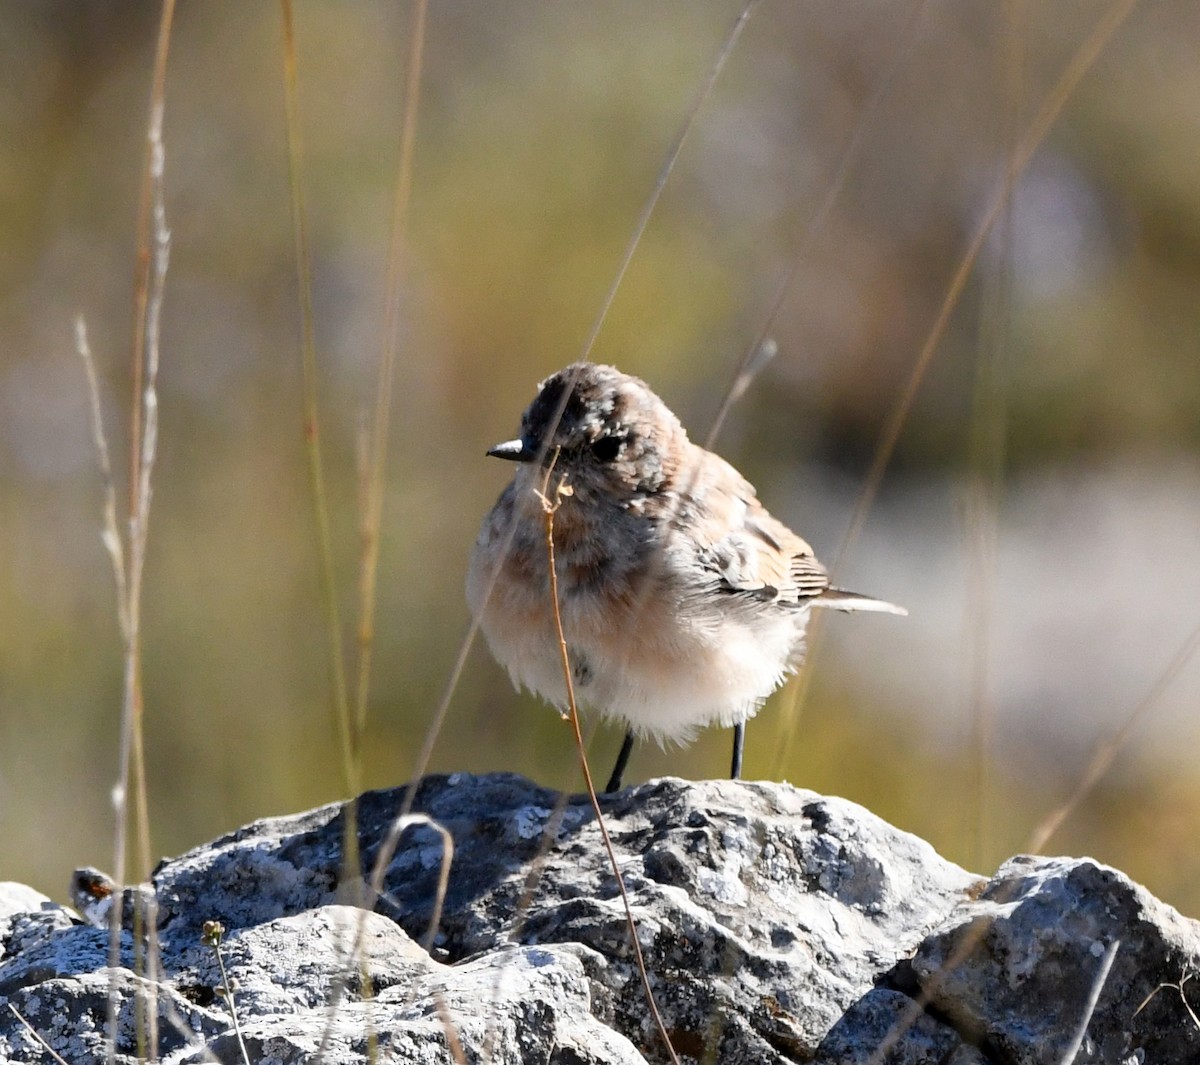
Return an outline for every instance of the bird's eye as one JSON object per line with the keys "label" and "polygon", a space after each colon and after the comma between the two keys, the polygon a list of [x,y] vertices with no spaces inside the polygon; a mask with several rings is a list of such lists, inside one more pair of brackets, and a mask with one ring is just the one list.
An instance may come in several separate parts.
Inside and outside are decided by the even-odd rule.
{"label": "bird's eye", "polygon": [[605,436],[595,441],[591,447],[593,456],[600,462],[607,463],[614,461],[619,455],[622,441],[617,436]]}

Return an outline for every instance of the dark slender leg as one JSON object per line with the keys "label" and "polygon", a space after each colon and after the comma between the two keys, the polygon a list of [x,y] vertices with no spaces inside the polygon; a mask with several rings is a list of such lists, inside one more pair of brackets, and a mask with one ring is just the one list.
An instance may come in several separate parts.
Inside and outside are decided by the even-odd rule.
{"label": "dark slender leg", "polygon": [[735,780],[740,779],[742,770],[743,752],[745,729],[745,722],[740,722],[734,725],[732,756],[730,777]]}
{"label": "dark slender leg", "polygon": [[621,789],[623,775],[629,759],[634,743],[634,735],[632,731],[628,731],[625,737],[609,780],[604,790],[607,794]]}

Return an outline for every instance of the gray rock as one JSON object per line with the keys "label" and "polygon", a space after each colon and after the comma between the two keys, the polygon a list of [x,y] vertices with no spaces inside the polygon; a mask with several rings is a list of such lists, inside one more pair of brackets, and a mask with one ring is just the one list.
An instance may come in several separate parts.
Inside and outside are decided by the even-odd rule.
{"label": "gray rock", "polygon": [[[426,825],[409,826],[386,861],[385,891],[374,912],[345,904],[362,891],[404,800],[404,789],[367,793],[357,803],[360,873],[339,890],[345,809],[337,803],[298,816],[262,820],[159,866],[148,885],[124,891],[119,964],[110,969],[109,934],[31,896],[29,909],[0,920],[0,1060],[39,1061],[37,1044],[5,1006],[10,1002],[70,1062],[102,1057],[110,997],[118,1007],[118,1062],[138,1059],[136,1002],[151,1002],[163,1061],[242,1060],[225,990],[227,979],[251,1061],[411,1061],[543,1061],[582,1065],[666,1060],[637,972],[620,895],[588,799],[549,792],[513,775],[455,776],[422,780],[413,805],[452,832],[455,850],[443,910],[427,952],[442,857],[441,837]],[[1060,1060],[1081,1027],[1093,977],[1110,941],[1122,941],[1077,1061],[1200,1061],[1200,1037],[1176,989],[1164,989],[1138,1014],[1141,1001],[1160,983],[1180,983],[1200,962],[1199,929],[1117,873],[1088,861],[1016,859],[987,884],[856,805],[782,785],[665,779],[602,799],[658,1008],[680,1058],[726,1063],[847,1062],[999,1065]],[[162,979],[156,989],[135,974],[132,912],[149,897],[153,888]],[[225,925],[219,958],[200,938],[208,920]]]}
{"label": "gray rock", "polygon": [[[1200,988],[1172,988],[1200,968],[1200,943],[1195,922],[1185,919],[1116,870],[1087,859],[1017,857],[1002,866],[979,900],[966,902],[921,947],[911,965],[929,1004],[999,1059],[1017,1065],[1057,1065],[1077,1042],[1075,1062],[1170,1063],[1200,1062],[1200,1028],[1184,1004],[1183,994],[1200,1013]],[[1108,973],[1102,973],[1105,954],[1116,943]],[[1095,991],[1095,1008],[1089,1011],[1089,1001]]]}
{"label": "gray rock", "polygon": [[987,1060],[975,1047],[963,1044],[955,1031],[927,1014],[913,998],[900,992],[880,987],[872,990],[852,1005],[836,1023],[822,1042],[816,1060],[821,1065],[874,1061],[888,1065],[979,1065]]}
{"label": "gray rock", "polygon": [[45,904],[53,905],[48,897],[26,885],[9,881],[1,881],[0,886],[0,922],[13,914],[38,910]]}

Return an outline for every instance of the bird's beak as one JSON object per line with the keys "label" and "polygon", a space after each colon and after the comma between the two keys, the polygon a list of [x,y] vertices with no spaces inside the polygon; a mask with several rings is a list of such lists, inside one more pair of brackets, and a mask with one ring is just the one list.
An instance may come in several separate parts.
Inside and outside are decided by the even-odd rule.
{"label": "bird's beak", "polygon": [[495,445],[485,453],[489,456],[522,463],[530,463],[536,460],[538,448],[530,446],[524,439],[516,439]]}

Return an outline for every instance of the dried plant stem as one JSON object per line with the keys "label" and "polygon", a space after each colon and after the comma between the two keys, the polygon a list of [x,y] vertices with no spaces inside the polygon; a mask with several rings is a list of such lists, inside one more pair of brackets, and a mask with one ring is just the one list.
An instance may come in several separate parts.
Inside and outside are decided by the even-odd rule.
{"label": "dried plant stem", "polygon": [[244,1041],[234,998],[234,990],[228,976],[224,962],[221,944],[225,929],[220,921],[206,921],[203,927],[202,941],[214,952],[221,975],[222,987],[229,1010],[242,1061],[246,1065],[250,1065],[249,1055]]}
{"label": "dried plant stem", "polygon": [[398,344],[402,285],[417,122],[428,0],[416,0],[412,8],[400,153],[393,208],[392,227],[386,285],[384,319],[384,344],[379,364],[374,415],[366,463],[367,469],[360,534],[362,547],[359,578],[358,664],[354,720],[357,744],[361,744],[366,722],[376,612],[378,563],[394,371]]}
{"label": "dried plant stem", "polygon": [[[582,349],[580,361],[589,359],[602,328],[659,200],[701,109],[708,98],[759,0],[748,0],[727,35],[709,72],[686,113],[684,121],[675,139],[670,146],[650,196],[644,205],[620,264]],[[547,440],[552,436],[561,415],[562,411],[552,420],[547,435]]]}
{"label": "dried plant stem", "polygon": [[[165,222],[163,125],[166,69],[174,14],[174,0],[164,0],[156,50],[138,220],[132,371],[133,388],[129,456],[127,539],[122,537],[118,523],[112,465],[102,424],[97,377],[82,318],[76,321],[76,347],[86,366],[94,432],[106,487],[102,537],[114,569],[118,618],[123,644],[123,686],[118,776],[112,792],[114,812],[114,877],[123,887],[128,877],[129,791],[133,787],[138,868],[148,873],[152,854],[144,745],[141,638],[141,603],[158,427],[157,382],[160,354],[161,318],[171,239]],[[145,996],[138,995],[137,1016],[138,1050],[142,1057],[157,1058],[157,1017],[152,990],[148,1009]],[[117,991],[115,979],[109,986],[106,1059],[116,1057]],[[112,907],[109,941],[110,964],[115,972],[120,960],[120,905]],[[139,954],[138,963],[146,969],[154,988],[155,959]],[[147,949],[155,949],[152,937]],[[136,920],[147,917],[139,911]]]}
{"label": "dried plant stem", "polygon": [[[114,574],[119,625],[125,650],[125,683],[123,697],[119,774],[112,793],[114,809],[114,857],[118,886],[124,881],[128,820],[127,799],[133,714],[129,711],[132,705],[129,683],[129,634],[131,630],[129,586],[126,561],[126,548],[118,526],[115,487],[106,435],[103,426],[98,382],[84,320],[81,316],[76,319],[76,349],[84,363],[89,393],[93,433],[100,462],[105,495],[102,540],[109,555]],[[118,902],[111,907],[109,917],[109,964],[114,974],[120,959],[120,906]],[[107,1061],[115,1060],[117,1005],[117,990],[115,976],[110,985],[107,1022]]]}
{"label": "dried plant stem", "polygon": [[[349,955],[349,965],[357,967],[363,979],[364,993],[370,989],[370,975],[363,951],[367,915],[373,911],[377,900],[386,896],[383,882],[404,830],[414,825],[424,825],[434,830],[441,838],[442,853],[438,882],[428,928],[420,944],[427,952],[431,952],[439,925],[447,891],[454,850],[453,836],[441,823],[423,813],[402,813],[393,819],[388,833],[378,851],[366,893],[357,911],[354,937]],[[323,1035],[318,1055],[319,1061],[332,1034],[332,1021],[346,991],[346,980],[337,982],[331,1001],[330,1022]],[[449,1026],[446,1031],[448,1040],[457,1041],[457,1036]],[[376,1035],[372,1030],[369,1036],[373,1047]],[[374,1061],[374,1050],[367,1056]]]}
{"label": "dried plant stem", "polygon": [[775,353],[769,334],[815,238],[841,192],[851,165],[862,143],[871,118],[884,98],[904,60],[910,53],[919,27],[931,0],[917,0],[897,41],[897,45],[873,89],[848,141],[843,146],[824,194],[804,231],[790,265],[777,287],[760,331],[741,357],[704,442],[704,448],[712,450],[731,408],[748,387],[759,370]]}
{"label": "dried plant stem", "polygon": [[1087,767],[1069,797],[1042,820],[1032,834],[1027,845],[1027,851],[1039,854],[1062,825],[1110,768],[1116,757],[1129,740],[1137,725],[1159,701],[1166,691],[1200,649],[1200,623],[1185,639],[1170,662],[1155,680],[1115,734],[1097,746]]}
{"label": "dried plant stem", "polygon": [[[763,325],[758,335],[742,356],[705,443],[705,447],[712,448],[732,406],[749,385],[763,362],[760,353],[769,342],[771,330],[812,243],[841,192],[872,117],[884,99],[904,61],[910,55],[930,0],[918,0],[912,10],[890,58],[873,89],[850,137],[842,149],[825,193],[800,241],[800,246],[787,272],[780,282]],[[807,631],[808,648],[805,665],[786,687],[783,696],[784,704],[780,719],[783,723],[780,740],[776,745],[770,775],[779,778],[788,753],[792,750],[802,708],[805,704],[812,674],[807,663],[816,660],[821,640],[823,614],[811,616]]]}
{"label": "dried plant stem", "polygon": [[1088,999],[1072,1042],[1060,1059],[1060,1065],[1070,1065],[1075,1061],[1083,1042],[1100,997],[1107,980],[1120,945],[1120,940],[1114,940],[1108,946],[1101,960],[1101,964],[1091,984]]}
{"label": "dried plant stem", "polygon": [[440,921],[448,886],[450,870],[454,852],[453,836],[441,823],[423,813],[409,813],[397,816],[393,821],[388,835],[379,850],[373,869],[370,885],[371,894],[368,898],[368,909],[383,892],[383,881],[402,834],[409,826],[423,825],[438,833],[442,843],[442,853],[438,882],[428,928],[420,943],[427,952],[431,951]]}
{"label": "dried plant stem", "polygon": [[[834,581],[860,535],[918,391],[976,263],[995,225],[1002,217],[1017,182],[1080,83],[1138,0],[1116,0],[1095,25],[1043,100],[1040,109],[1013,150],[1004,177],[958,267],[900,397],[889,416],[830,573]],[[805,665],[790,686],[792,694],[785,733],[777,747],[776,769],[791,749],[801,709],[809,691],[812,668],[822,644],[823,616],[812,617],[807,630],[808,648]]]}
{"label": "dried plant stem", "polygon": [[[677,159],[698,115],[738,40],[751,13],[759,0],[748,0],[728,33],[703,85],[685,116],[681,129],[670,147],[651,194],[640,215],[616,275],[581,351],[580,361],[589,358],[604,322]],[[479,616],[473,618],[463,639],[441,697],[435,710],[412,773],[414,782],[424,774],[481,624]],[[498,575],[511,546],[516,526],[509,526],[498,551],[498,563],[493,569],[482,597],[484,606],[489,600]],[[562,415],[569,393],[566,389],[559,408],[550,421],[550,430],[545,436],[549,440]],[[403,812],[409,812],[412,793],[410,789]]]}
{"label": "dried plant stem", "polygon": [[[992,678],[999,519],[1003,491],[1007,429],[1007,399],[1012,303],[1015,195],[1009,195],[998,221],[995,242],[999,264],[986,278],[979,323],[977,365],[973,392],[968,483],[966,493],[966,542],[968,558],[968,588],[964,618],[967,710],[970,728],[965,832],[973,869],[986,867],[990,850],[988,823],[991,752],[995,722]],[[1004,85],[1002,137],[1010,155],[1017,145],[1024,106],[1028,25],[1028,0],[1006,0],[1000,59]]]}
{"label": "dried plant stem", "polygon": [[343,888],[349,903],[358,904],[361,881],[356,807],[354,800],[361,790],[361,752],[349,702],[342,627],[334,569],[328,499],[321,446],[312,283],[312,254],[308,230],[303,178],[303,154],[300,128],[297,80],[297,52],[291,0],[280,0],[282,17],[285,120],[288,148],[289,178],[301,324],[302,424],[307,456],[320,574],[321,590],[328,639],[331,710],[339,740],[344,786],[351,801],[346,806],[343,828]]}
{"label": "dried plant stem", "polygon": [[917,393],[982,251],[993,229],[1004,213],[1017,183],[1081,82],[1117,30],[1136,5],[1137,0],[1117,0],[1107,10],[1073,55],[1057,81],[1043,99],[1042,105],[1011,153],[1003,180],[990,202],[978,228],[961,260],[900,397],[888,418],[831,573],[837,572],[857,540],[908,417]]}
{"label": "dried plant stem", "polygon": [[1183,1006],[1194,1026],[1200,1031],[1200,1019],[1188,1001],[1184,990],[1187,983],[1195,977],[1196,973],[1185,971],[1177,983],[1159,983],[1145,998],[1134,1012],[1133,1016],[1135,1017],[1146,1008],[1153,999],[1164,989],[1172,989],[1178,992]]}
{"label": "dried plant stem", "polygon": [[68,1065],[64,1058],[59,1055],[42,1036],[17,1009],[12,1003],[8,1003],[8,1008],[29,1033],[34,1040],[60,1065]]}
{"label": "dried plant stem", "polygon": [[84,365],[88,389],[89,405],[93,438],[100,464],[104,495],[102,541],[109,555],[114,574],[119,627],[123,637],[129,626],[126,570],[123,541],[118,528],[116,496],[110,453],[103,424],[98,378],[88,339],[85,319],[80,314],[75,321],[75,339],[76,351]]}
{"label": "dried plant stem", "polygon": [[443,995],[439,992],[434,994],[434,1006],[446,1036],[448,1048],[456,1065],[468,1065],[468,1059],[454,1025],[451,1013]]}
{"label": "dried plant stem", "polygon": [[558,480],[552,499],[548,488],[554,467],[552,462],[547,471],[540,496],[543,506],[551,601],[559,646],[569,713],[565,715],[571,724],[586,787],[605,849],[608,855],[624,909],[632,948],[648,1006],[670,1060],[679,1065],[679,1060],[672,1045],[651,987],[628,894],[616,855],[605,823],[588,762],[574,690],[569,653],[560,612],[554,543],[554,517],[563,497],[570,494],[570,486]]}
{"label": "dried plant stem", "polygon": [[[982,919],[971,924],[942,967],[923,984],[919,993],[909,1002],[867,1060],[865,1065],[880,1065],[889,1060],[890,1053],[904,1033],[909,1030],[926,1011],[945,979],[962,965],[992,927],[992,920]],[[1007,898],[997,898],[996,903],[1008,902]],[[1009,890],[1001,893],[1012,897],[1011,885]]]}
{"label": "dried plant stem", "polygon": [[[132,394],[130,436],[135,442],[141,437],[142,419],[143,362],[151,259],[150,239],[153,192],[153,145],[148,142],[142,173],[137,220],[132,354],[131,363]],[[160,106],[165,97],[165,82],[175,4],[175,0],[163,0],[151,91],[152,107]],[[134,510],[136,487],[140,481],[140,448],[130,448],[129,483],[129,508]]]}
{"label": "dried plant stem", "polygon": [[282,0],[285,119],[289,161],[289,176],[302,332],[301,351],[303,425],[320,564],[322,593],[329,644],[333,715],[340,740],[344,784],[349,795],[356,795],[360,789],[360,761],[351,723],[341,625],[334,572],[328,500],[321,447],[313,305],[312,300],[312,255],[308,232],[302,166],[303,160],[297,85],[297,53],[291,0]]}

